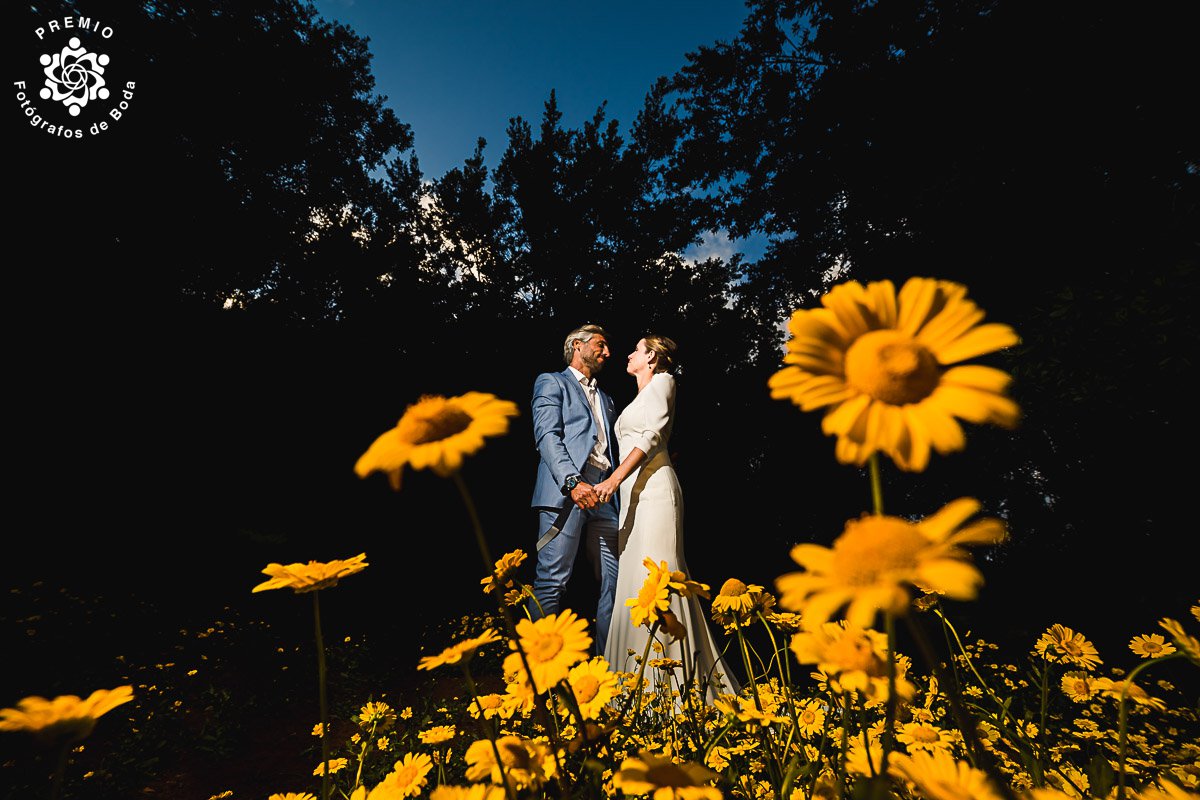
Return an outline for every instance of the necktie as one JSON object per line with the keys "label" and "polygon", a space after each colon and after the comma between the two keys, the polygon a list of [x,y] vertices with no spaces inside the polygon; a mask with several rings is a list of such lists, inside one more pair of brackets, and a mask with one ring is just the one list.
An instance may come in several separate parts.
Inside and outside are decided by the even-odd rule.
{"label": "necktie", "polygon": [[604,417],[597,388],[594,379],[583,378],[581,382],[588,397],[597,427],[597,443],[593,450],[593,454],[602,462],[606,462],[607,439],[604,424]]}

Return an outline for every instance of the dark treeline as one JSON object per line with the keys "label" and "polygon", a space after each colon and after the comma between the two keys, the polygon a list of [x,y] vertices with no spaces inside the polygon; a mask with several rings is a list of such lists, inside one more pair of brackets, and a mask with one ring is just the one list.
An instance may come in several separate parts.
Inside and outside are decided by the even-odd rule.
{"label": "dark treeline", "polygon": [[[1198,599],[1185,512],[1195,424],[1187,389],[1196,351],[1198,128],[1189,112],[1196,5],[990,2],[750,2],[740,35],[689,54],[687,68],[654,84],[636,120],[609,119],[603,106],[578,128],[565,122],[550,94],[540,120],[511,119],[506,143],[483,142],[444,176],[423,175],[410,129],[375,90],[370,51],[383,47],[291,0],[105,4],[112,50],[136,65],[136,97],[112,132],[69,143],[16,123],[9,156],[11,326],[18,519],[25,519],[12,574],[52,578],[66,570],[189,587],[220,578],[248,590],[267,561],[344,558],[366,550],[377,578],[352,591],[473,597],[482,568],[461,502],[450,482],[411,472],[401,494],[352,475],[354,459],[421,394],[487,391],[519,403],[523,415],[465,468],[496,555],[535,542],[529,499],[536,460],[527,409],[535,374],[560,367],[561,337],[583,320],[606,325],[618,355],[601,379],[621,406],[634,392],[621,364],[640,335],[656,330],[681,342],[683,369],[675,447],[686,496],[689,560],[697,578],[716,585],[731,575],[766,585],[793,566],[786,551],[796,541],[829,542],[871,502],[865,471],[836,464],[818,417],[769,398],[765,381],[780,366],[783,321],[837,280],[932,276],[963,282],[990,319],[1013,324],[1024,343],[990,362],[1012,372],[1025,419],[1016,432],[968,427],[968,448],[913,476],[886,467],[888,512],[921,517],[966,494],[1010,521],[1012,542],[980,556],[988,581],[981,601],[962,612],[1004,622],[996,636],[1064,624],[1124,640]],[[688,262],[680,254],[713,229],[771,237],[763,258]],[[37,58],[27,32],[40,20],[88,13],[81,3],[37,2],[13,28],[17,58]]]}

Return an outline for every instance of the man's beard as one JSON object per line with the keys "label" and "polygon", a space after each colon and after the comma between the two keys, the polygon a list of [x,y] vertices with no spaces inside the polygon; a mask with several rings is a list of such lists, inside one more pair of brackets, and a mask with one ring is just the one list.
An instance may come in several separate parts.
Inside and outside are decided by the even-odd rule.
{"label": "man's beard", "polygon": [[591,370],[592,374],[597,374],[602,370],[604,362],[599,359],[594,355],[590,354],[583,354],[582,359],[583,363]]}

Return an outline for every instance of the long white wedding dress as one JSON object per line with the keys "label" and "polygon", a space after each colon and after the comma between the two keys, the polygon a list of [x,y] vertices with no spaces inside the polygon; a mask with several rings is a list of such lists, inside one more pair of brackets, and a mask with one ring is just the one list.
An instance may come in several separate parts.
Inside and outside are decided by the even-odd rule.
{"label": "long white wedding dress", "polygon": [[[674,419],[675,378],[666,372],[654,373],[649,382],[619,416],[613,428],[622,457],[636,447],[647,453],[641,464],[620,484],[619,568],[613,616],[603,654],[613,669],[637,672],[635,657],[644,655],[650,629],[632,625],[626,600],[637,596],[650,573],[643,562],[648,556],[657,564],[666,561],[669,569],[681,571],[691,580],[701,580],[689,572],[684,555],[682,491],[667,448]],[[672,658],[695,666],[700,680],[724,681],[724,691],[736,693],[739,687],[719,655],[720,651],[709,628],[707,618],[698,598],[684,599],[672,593],[670,607],[687,631],[686,638],[672,643],[661,627],[655,637],[664,646],[661,655],[651,650],[648,658]],[[716,696],[710,684],[708,700]]]}

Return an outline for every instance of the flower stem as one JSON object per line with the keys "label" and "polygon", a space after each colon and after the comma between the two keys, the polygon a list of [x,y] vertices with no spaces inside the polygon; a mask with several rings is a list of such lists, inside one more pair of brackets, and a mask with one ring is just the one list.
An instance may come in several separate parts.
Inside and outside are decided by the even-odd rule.
{"label": "flower stem", "polygon": [[884,515],[881,471],[879,460],[878,452],[872,452],[869,458],[870,478],[874,514],[879,515]]}
{"label": "flower stem", "polygon": [[51,785],[50,795],[50,800],[57,800],[61,797],[64,783],[64,776],[72,743],[69,739],[63,742],[59,750]]}
{"label": "flower stem", "polygon": [[315,631],[315,636],[318,666],[319,698],[319,709],[321,728],[322,766],[322,779],[321,796],[322,800],[329,800],[329,749],[328,708],[326,690],[326,664],[319,601],[319,590],[312,590]]}

